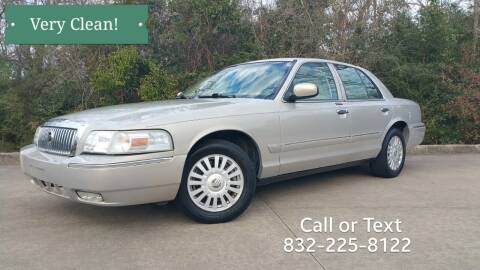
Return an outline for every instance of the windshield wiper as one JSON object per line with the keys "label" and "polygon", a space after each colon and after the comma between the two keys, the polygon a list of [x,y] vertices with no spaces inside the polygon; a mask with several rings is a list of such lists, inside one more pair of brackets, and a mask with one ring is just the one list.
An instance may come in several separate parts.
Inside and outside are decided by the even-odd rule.
{"label": "windshield wiper", "polygon": [[214,93],[210,95],[200,95],[197,97],[202,98],[233,98],[237,97],[234,95],[226,95],[218,93]]}

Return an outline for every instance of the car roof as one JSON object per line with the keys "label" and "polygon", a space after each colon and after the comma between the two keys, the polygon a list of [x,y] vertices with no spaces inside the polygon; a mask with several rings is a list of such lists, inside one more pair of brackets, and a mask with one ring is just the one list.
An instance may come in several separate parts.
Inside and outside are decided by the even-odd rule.
{"label": "car roof", "polygon": [[359,66],[354,65],[338,61],[326,59],[312,58],[274,58],[270,59],[265,59],[247,62],[242,64],[254,63],[269,62],[291,62],[296,61],[300,65],[307,62],[322,62],[343,65],[356,68],[363,71],[367,73],[370,78],[374,80],[377,85],[382,93],[384,97],[393,98],[393,96],[386,86],[372,73],[368,70]]}
{"label": "car roof", "polygon": [[286,61],[290,62],[293,61],[297,61],[302,63],[307,62],[325,62],[334,64],[338,64],[355,67],[358,68],[362,68],[351,64],[333,60],[328,59],[312,58],[272,58],[270,59],[266,59],[258,60],[247,62],[248,63],[256,63],[265,62]]}

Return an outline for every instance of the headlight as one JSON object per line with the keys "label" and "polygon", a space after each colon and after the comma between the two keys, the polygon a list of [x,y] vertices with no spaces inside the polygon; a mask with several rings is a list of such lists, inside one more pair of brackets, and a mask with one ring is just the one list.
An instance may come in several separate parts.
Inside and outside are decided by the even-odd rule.
{"label": "headlight", "polygon": [[163,130],[133,130],[129,131],[92,131],[87,137],[82,152],[88,153],[105,154],[133,154],[155,152],[173,150],[173,144],[169,133]]}

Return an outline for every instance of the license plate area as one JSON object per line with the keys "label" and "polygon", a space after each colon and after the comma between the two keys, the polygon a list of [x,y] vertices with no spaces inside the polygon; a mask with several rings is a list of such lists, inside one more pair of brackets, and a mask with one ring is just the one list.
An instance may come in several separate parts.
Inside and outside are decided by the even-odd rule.
{"label": "license plate area", "polygon": [[63,187],[64,186],[59,185],[43,180],[38,179],[33,177],[32,182],[43,190],[49,193],[53,193],[53,194],[61,196],[65,196],[65,191]]}

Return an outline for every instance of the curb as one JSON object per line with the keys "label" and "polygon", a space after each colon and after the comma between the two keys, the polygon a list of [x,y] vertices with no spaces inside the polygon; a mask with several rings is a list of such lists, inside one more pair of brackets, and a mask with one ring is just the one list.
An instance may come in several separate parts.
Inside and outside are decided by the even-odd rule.
{"label": "curb", "polygon": [[[418,145],[413,148],[408,150],[408,154],[417,155],[442,154],[457,154],[472,153],[476,153],[480,154],[480,144],[475,145],[453,144],[448,145]],[[10,153],[0,153],[0,165],[19,165],[19,152],[12,152]]]}
{"label": "curb", "polygon": [[11,153],[0,153],[0,165],[19,165],[19,152],[13,152]]}
{"label": "curb", "polygon": [[480,153],[480,144],[473,145],[457,144],[448,144],[446,145],[420,145],[416,146],[408,151],[409,154],[419,155],[424,154],[453,154],[476,153]]}

